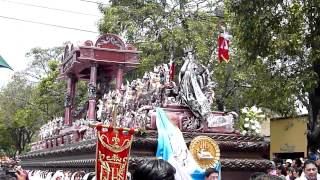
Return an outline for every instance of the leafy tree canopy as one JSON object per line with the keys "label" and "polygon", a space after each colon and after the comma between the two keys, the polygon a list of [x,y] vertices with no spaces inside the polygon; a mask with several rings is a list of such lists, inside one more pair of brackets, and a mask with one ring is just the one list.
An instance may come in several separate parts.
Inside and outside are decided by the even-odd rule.
{"label": "leafy tree canopy", "polygon": [[[100,8],[104,15],[99,24],[100,31],[104,33],[113,33],[122,35],[129,43],[133,43],[142,52],[140,60],[141,64],[137,74],[141,76],[146,70],[151,70],[155,64],[168,63],[171,55],[179,67],[182,63],[183,49],[191,44],[194,48],[198,58],[204,65],[210,65],[213,70],[213,77],[219,86],[215,89],[217,110],[234,110],[238,112],[243,107],[257,106],[270,109],[281,115],[291,115],[296,113],[296,98],[295,93],[300,93],[302,98],[306,98],[299,87],[303,85],[298,81],[304,81],[309,88],[314,87],[314,81],[309,81],[315,75],[311,74],[306,78],[301,74],[311,68],[307,65],[302,69],[298,66],[303,64],[293,52],[301,52],[299,41],[295,40],[289,44],[282,41],[288,37],[281,37],[276,47],[267,47],[262,45],[270,43],[266,40],[268,33],[275,34],[268,31],[275,28],[267,25],[267,29],[259,23],[264,21],[257,17],[257,22],[247,18],[244,24],[245,15],[239,16],[235,11],[235,4],[227,1],[204,0],[200,1],[183,0],[175,1],[138,1],[134,2],[123,0],[111,1],[111,5]],[[217,38],[220,25],[226,26],[234,37],[231,42],[231,62],[227,64],[218,64],[216,58]],[[283,48],[287,52],[292,45],[296,48],[289,53],[296,58],[294,67],[291,63],[284,64],[268,61],[266,56],[271,54],[267,51]],[[238,10],[248,15],[254,13],[248,10],[247,3]],[[249,9],[255,9],[258,3],[244,1],[251,5]],[[254,34],[257,30],[262,40],[258,42]],[[293,11],[293,18],[299,17],[299,10]],[[273,53],[272,57],[280,57],[281,53]],[[298,74],[291,69],[298,69],[303,72]],[[297,39],[301,33],[302,29],[296,36],[291,36]],[[265,56],[256,55],[261,51]],[[245,32],[242,24],[248,27]],[[269,15],[276,16],[271,11]],[[293,77],[288,77],[288,72]],[[283,30],[279,26],[278,31]],[[262,15],[264,10],[260,10]]]}
{"label": "leafy tree canopy", "polygon": [[[251,1],[239,0],[237,1],[228,1],[227,5],[230,12],[230,16],[233,34],[239,43],[238,49],[242,59],[254,66],[261,63],[265,68],[266,73],[272,81],[269,87],[272,91],[270,91],[271,97],[265,96],[272,103],[276,103],[276,106],[281,106],[283,102],[291,104],[295,110],[294,104],[298,101],[308,108],[310,116],[308,126],[309,131],[308,135],[309,145],[310,149],[316,149],[320,145],[318,140],[320,135],[319,120],[318,116],[320,107],[320,88],[319,84],[320,66],[319,40],[320,36],[319,27],[319,15],[320,5],[318,0],[297,0],[287,1],[289,0]],[[272,90],[278,88],[281,92],[273,97]],[[282,101],[285,97],[290,101]],[[269,84],[265,82],[262,84]]]}

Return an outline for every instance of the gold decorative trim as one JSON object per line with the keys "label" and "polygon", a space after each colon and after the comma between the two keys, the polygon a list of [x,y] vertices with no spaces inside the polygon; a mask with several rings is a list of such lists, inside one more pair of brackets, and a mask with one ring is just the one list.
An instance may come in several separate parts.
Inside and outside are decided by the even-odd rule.
{"label": "gold decorative trim", "polygon": [[218,145],[212,138],[205,136],[197,136],[192,140],[190,144],[189,149],[193,157],[200,167],[205,169],[211,167],[213,167],[220,159],[220,150]]}
{"label": "gold decorative trim", "polygon": [[[113,136],[111,141],[115,143],[113,144],[111,144],[107,136],[103,134],[101,135],[98,131],[98,136],[99,140],[104,147],[113,152],[117,153],[121,152],[130,147],[130,146],[132,142],[132,137],[129,139],[131,140],[127,139],[121,144],[123,145],[119,145],[119,144],[120,138],[119,140],[117,132],[115,137],[114,138]],[[105,143],[104,138],[106,138],[106,142]]]}

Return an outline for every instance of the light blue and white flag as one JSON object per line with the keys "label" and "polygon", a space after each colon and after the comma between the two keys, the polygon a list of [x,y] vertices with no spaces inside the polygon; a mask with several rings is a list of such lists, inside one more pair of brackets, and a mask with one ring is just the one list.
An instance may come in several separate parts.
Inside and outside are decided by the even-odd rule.
{"label": "light blue and white flag", "polygon": [[204,180],[204,174],[205,170],[200,167],[196,162],[189,151],[187,147],[182,133],[179,128],[174,125],[168,118],[165,113],[161,108],[157,108],[156,112],[157,114],[157,118],[156,123],[158,131],[158,143],[157,152],[156,156],[165,160],[175,167],[176,171],[175,178],[177,180]]}

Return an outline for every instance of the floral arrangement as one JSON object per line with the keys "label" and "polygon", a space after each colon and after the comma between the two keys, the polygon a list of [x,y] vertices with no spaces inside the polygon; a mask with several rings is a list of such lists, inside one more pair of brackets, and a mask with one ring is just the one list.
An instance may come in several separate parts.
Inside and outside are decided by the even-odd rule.
{"label": "floral arrangement", "polygon": [[261,126],[258,114],[262,112],[262,111],[254,106],[255,107],[248,108],[244,108],[241,110],[240,123],[240,130],[241,134],[246,135],[259,135],[261,132]]}

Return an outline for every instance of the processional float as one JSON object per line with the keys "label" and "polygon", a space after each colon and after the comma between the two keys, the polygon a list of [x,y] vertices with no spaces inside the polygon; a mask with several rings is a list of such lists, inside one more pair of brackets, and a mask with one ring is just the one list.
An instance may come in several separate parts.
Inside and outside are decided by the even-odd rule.
{"label": "processional float", "polygon": [[[156,66],[153,71],[147,72],[140,78],[128,82],[123,82],[124,75],[132,73],[139,64],[139,51],[131,45],[125,44],[121,38],[112,34],[104,34],[99,37],[95,43],[87,41],[81,46],[67,45],[61,62],[59,78],[67,81],[67,91],[65,95],[65,114],[64,118],[53,120],[50,125],[43,128],[40,134],[40,140],[32,144],[32,151],[21,157],[23,167],[30,170],[40,170],[51,171],[62,170],[70,174],[81,172],[93,172],[100,167],[98,177],[109,175],[115,178],[119,172],[127,171],[132,172],[142,163],[155,157],[157,149],[157,117],[156,108],[161,107],[172,123],[180,129],[191,153],[199,165],[206,168],[220,160],[222,169],[222,179],[247,179],[252,172],[263,171],[270,166],[269,161],[265,159],[268,155],[269,144],[262,137],[241,135],[235,131],[234,126],[237,117],[236,113],[216,112],[211,111],[214,83],[211,79],[211,69],[199,63],[192,49],[186,48],[182,66],[176,81],[172,81],[172,76],[169,65],[165,64]],[[86,102],[82,103],[82,107],[74,107],[76,83],[81,80],[88,81],[88,98]],[[110,154],[97,151],[100,146],[118,153],[115,157]],[[128,153],[128,158],[118,154],[122,152]],[[114,132],[111,136],[107,139],[106,132]],[[118,137],[119,133],[128,137],[122,139]],[[125,166],[121,165],[120,161],[129,163]],[[141,132],[132,136],[138,128]],[[128,142],[133,143],[130,150]],[[94,127],[88,127],[94,123]]]}

